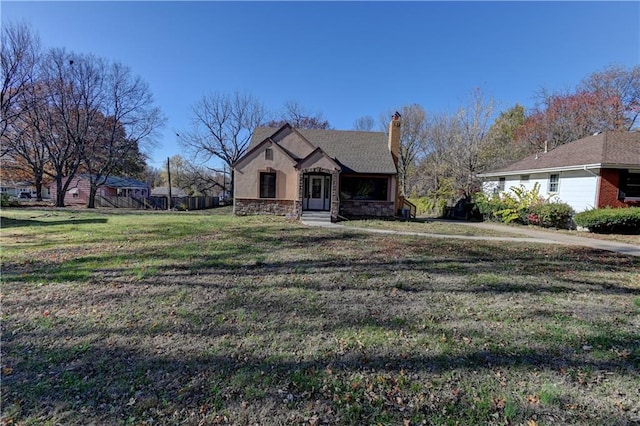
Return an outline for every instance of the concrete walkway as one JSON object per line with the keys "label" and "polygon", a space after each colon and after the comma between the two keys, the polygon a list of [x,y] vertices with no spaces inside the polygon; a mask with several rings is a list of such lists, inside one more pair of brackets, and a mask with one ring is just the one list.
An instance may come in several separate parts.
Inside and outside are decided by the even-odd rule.
{"label": "concrete walkway", "polygon": [[522,242],[571,245],[587,247],[640,257],[640,246],[585,237],[575,236],[556,232],[532,229],[521,227],[517,228],[501,224],[480,222],[441,221],[455,224],[492,230],[505,233],[519,234],[521,236],[507,237],[473,236],[425,233],[356,227],[335,223],[308,221],[303,221],[305,225],[373,233],[419,236],[438,238],[491,241]]}

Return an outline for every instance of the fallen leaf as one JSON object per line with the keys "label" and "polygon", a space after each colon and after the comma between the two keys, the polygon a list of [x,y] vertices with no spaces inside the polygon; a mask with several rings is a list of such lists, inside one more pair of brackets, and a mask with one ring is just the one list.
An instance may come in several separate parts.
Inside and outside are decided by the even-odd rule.
{"label": "fallen leaf", "polygon": [[526,398],[527,402],[530,404],[535,405],[539,404],[539,396],[537,395],[528,395]]}

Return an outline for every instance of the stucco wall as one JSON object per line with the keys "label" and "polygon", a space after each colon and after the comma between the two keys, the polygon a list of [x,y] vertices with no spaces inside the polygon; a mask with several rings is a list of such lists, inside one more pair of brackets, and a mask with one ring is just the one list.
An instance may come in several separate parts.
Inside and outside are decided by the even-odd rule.
{"label": "stucco wall", "polygon": [[[276,172],[276,199],[291,200],[295,200],[297,196],[297,189],[298,175],[297,171],[294,167],[294,162],[286,154],[276,147],[269,144],[266,145],[252,153],[242,162],[242,167],[236,167],[235,174],[234,197],[242,199],[260,199],[259,194],[260,172]],[[265,160],[265,148],[271,148],[273,153],[273,160]]]}

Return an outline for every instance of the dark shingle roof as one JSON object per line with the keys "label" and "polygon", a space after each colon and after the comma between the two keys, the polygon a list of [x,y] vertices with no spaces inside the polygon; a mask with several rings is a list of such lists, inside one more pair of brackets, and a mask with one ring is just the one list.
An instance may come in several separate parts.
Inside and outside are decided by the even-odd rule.
{"label": "dark shingle roof", "polygon": [[[344,172],[349,172],[379,174],[397,174],[396,168],[388,148],[388,140],[386,134],[382,132],[348,131],[342,130],[307,129],[295,129],[313,145],[320,148],[328,155],[337,161],[342,167]],[[276,128],[261,127],[255,129],[249,148],[251,149],[268,137],[272,136],[278,129]]]}
{"label": "dark shingle roof", "polygon": [[560,146],[546,153],[534,154],[519,161],[497,170],[485,173],[484,175],[509,174],[509,172],[530,171],[545,169],[558,169],[596,165],[618,167],[640,166],[640,131],[609,131],[586,137]]}

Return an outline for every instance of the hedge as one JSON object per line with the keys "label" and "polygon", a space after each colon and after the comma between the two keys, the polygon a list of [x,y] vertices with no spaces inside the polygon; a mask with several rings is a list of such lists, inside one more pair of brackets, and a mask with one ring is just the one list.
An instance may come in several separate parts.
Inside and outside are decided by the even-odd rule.
{"label": "hedge", "polygon": [[574,217],[574,222],[579,226],[587,228],[590,232],[601,233],[640,234],[640,208],[634,207],[629,208],[607,208],[590,210],[579,213]]}
{"label": "hedge", "polygon": [[548,228],[571,229],[572,225],[571,219],[574,213],[574,211],[570,205],[560,202],[552,202],[533,206],[529,209],[529,213],[527,217],[528,223]]}

